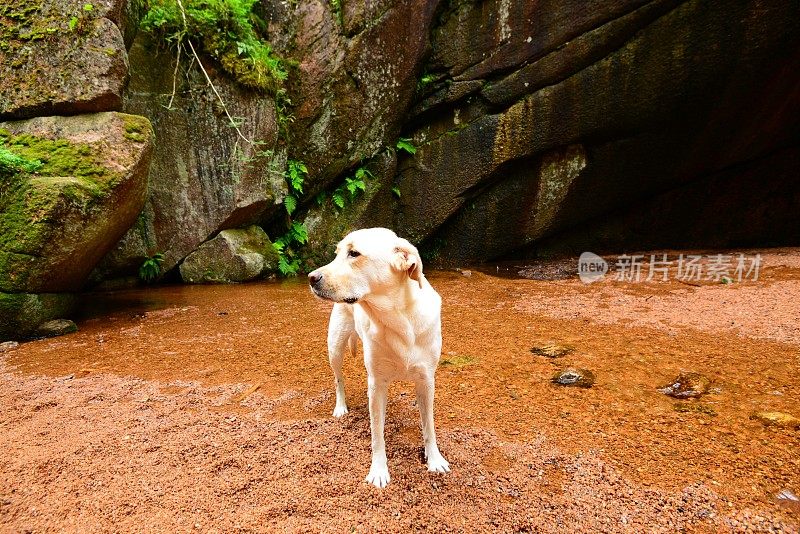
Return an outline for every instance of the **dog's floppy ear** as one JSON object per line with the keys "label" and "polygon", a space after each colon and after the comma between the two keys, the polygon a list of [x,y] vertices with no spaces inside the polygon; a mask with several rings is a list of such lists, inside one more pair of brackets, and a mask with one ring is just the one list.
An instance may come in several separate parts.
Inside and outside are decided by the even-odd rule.
{"label": "dog's floppy ear", "polygon": [[422,288],[422,261],[416,248],[409,242],[406,239],[398,238],[397,243],[394,249],[394,257],[392,262],[392,266],[399,271],[405,271],[411,279],[415,280]]}

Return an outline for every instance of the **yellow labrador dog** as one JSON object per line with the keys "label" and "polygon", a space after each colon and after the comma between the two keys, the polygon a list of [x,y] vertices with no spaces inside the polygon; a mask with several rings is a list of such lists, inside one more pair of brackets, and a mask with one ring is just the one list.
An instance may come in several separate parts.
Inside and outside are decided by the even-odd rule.
{"label": "yellow labrador dog", "polygon": [[359,337],[363,343],[365,365],[368,376],[368,392],[372,443],[372,463],[366,481],[380,488],[386,487],[390,480],[385,449],[384,430],[388,384],[394,380],[412,380],[415,384],[428,470],[434,472],[449,472],[449,465],[438,449],[434,426],[434,376],[441,353],[441,298],[424,277],[419,253],[411,243],[385,228],[370,228],[349,233],[337,246],[335,260],[308,275],[311,290],[316,296],[335,302],[330,318],[328,336],[329,361],[335,377],[336,401],[333,416],[338,418],[348,413],[341,365],[346,347],[354,354]]}

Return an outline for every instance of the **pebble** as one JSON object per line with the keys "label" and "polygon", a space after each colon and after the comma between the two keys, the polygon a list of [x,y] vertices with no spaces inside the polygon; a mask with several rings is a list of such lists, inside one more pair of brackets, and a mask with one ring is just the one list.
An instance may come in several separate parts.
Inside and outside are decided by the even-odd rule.
{"label": "pebble", "polygon": [[774,426],[784,428],[792,428],[796,429],[800,428],[800,420],[792,415],[784,412],[774,411],[764,411],[753,413],[750,417],[750,419],[757,420],[766,426]]}
{"label": "pebble", "polygon": [[595,376],[591,370],[579,368],[566,368],[554,374],[551,380],[554,383],[559,385],[584,388],[591,388],[595,381]]}
{"label": "pebble", "polygon": [[659,391],[672,397],[682,399],[699,397],[709,392],[710,380],[702,374],[693,372],[681,372],[675,379],[668,384],[660,388]]}

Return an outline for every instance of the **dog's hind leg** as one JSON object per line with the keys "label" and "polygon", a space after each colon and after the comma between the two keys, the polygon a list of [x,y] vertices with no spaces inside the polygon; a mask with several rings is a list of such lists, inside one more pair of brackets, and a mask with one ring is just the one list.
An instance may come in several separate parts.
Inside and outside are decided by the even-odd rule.
{"label": "dog's hind leg", "polygon": [[420,411],[422,435],[423,435],[424,447],[428,470],[432,472],[438,472],[445,473],[450,471],[449,464],[439,450],[436,438],[434,423],[433,405],[434,401],[434,376],[425,376],[417,379],[415,384],[417,403]]}
{"label": "dog's hind leg", "polygon": [[352,310],[349,305],[341,304],[335,304],[331,314],[328,333],[328,350],[329,362],[335,378],[336,400],[333,416],[338,418],[348,413],[345,391],[344,379],[342,369],[344,354],[347,347],[354,355],[357,343]]}

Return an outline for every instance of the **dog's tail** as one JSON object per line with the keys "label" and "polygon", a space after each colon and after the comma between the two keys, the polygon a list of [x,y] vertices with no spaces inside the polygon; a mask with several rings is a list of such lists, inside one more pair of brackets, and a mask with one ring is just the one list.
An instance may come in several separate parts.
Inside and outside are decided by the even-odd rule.
{"label": "dog's tail", "polygon": [[348,347],[350,355],[354,358],[357,354],[358,342],[358,335],[353,331],[350,335],[348,339]]}

